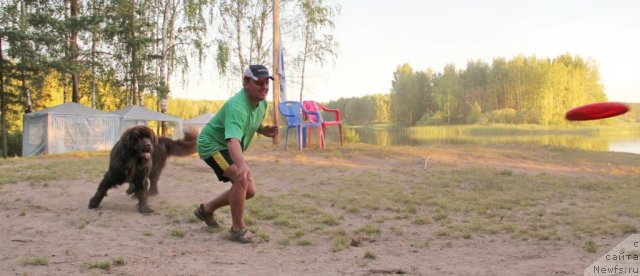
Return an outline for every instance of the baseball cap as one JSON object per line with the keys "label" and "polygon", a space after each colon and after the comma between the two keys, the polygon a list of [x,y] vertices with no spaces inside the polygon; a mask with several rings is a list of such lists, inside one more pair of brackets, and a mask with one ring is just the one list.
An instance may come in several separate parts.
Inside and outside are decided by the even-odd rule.
{"label": "baseball cap", "polygon": [[244,76],[252,78],[253,80],[257,80],[263,78],[269,78],[273,80],[273,77],[269,75],[269,71],[268,70],[265,66],[261,65],[249,65],[244,72]]}

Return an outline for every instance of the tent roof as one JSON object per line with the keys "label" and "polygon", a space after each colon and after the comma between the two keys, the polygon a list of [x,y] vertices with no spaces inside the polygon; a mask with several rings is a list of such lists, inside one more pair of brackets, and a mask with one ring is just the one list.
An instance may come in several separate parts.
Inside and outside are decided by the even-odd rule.
{"label": "tent roof", "polygon": [[111,112],[118,115],[123,119],[128,120],[134,120],[157,121],[178,122],[182,121],[181,119],[176,117],[161,113],[153,111],[141,106],[133,105],[122,109]]}
{"label": "tent roof", "polygon": [[39,111],[30,113],[24,116],[41,116],[46,114],[67,115],[81,115],[104,116],[108,116],[112,117],[117,115],[106,112],[90,108],[80,104],[72,102],[68,102],[63,104],[44,109]]}
{"label": "tent roof", "polygon": [[212,119],[215,114],[213,113],[206,113],[184,121],[183,124],[187,125],[192,124],[206,124]]}

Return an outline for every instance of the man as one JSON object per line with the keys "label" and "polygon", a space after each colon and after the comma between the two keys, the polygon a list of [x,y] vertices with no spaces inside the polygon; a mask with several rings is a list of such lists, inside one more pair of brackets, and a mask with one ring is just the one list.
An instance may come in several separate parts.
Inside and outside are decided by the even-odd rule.
{"label": "man", "polygon": [[256,132],[268,137],[273,137],[278,134],[278,126],[263,126],[262,121],[265,115],[267,104],[265,100],[269,89],[269,79],[273,79],[269,74],[267,68],[262,65],[251,65],[244,71],[243,84],[243,89],[227,101],[220,110],[208,123],[202,130],[198,139],[198,154],[214,171],[221,182],[230,182],[232,187],[210,201],[200,205],[194,212],[195,216],[206,223],[210,227],[218,227],[219,225],[215,218],[214,213],[218,208],[229,205],[231,210],[232,224],[230,231],[232,240],[244,243],[251,243],[262,242],[260,238],[248,231],[244,223],[243,216],[245,201],[255,195],[255,188],[251,171],[244,158],[243,154],[250,144]]}

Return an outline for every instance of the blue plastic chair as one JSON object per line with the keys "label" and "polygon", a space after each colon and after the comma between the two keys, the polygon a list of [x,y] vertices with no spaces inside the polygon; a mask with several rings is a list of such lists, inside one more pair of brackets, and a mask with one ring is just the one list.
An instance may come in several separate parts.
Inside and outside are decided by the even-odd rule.
{"label": "blue plastic chair", "polygon": [[[300,151],[305,145],[303,136],[306,129],[312,127],[318,127],[320,132],[322,126],[320,122],[306,122],[302,119],[304,114],[308,115],[314,115],[319,116],[319,112],[311,112],[305,109],[303,105],[299,102],[295,101],[285,101],[280,103],[278,107],[280,114],[286,118],[287,126],[285,137],[285,150],[287,149],[288,143],[289,130],[295,128],[297,135],[297,144]],[[324,134],[320,136],[320,138],[324,144]]]}

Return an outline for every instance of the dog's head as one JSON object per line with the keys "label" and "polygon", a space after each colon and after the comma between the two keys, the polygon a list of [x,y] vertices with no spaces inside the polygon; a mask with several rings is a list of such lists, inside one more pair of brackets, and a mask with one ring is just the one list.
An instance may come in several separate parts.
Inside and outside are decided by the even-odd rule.
{"label": "dog's head", "polygon": [[157,143],[157,138],[154,133],[152,129],[143,125],[135,126],[126,130],[121,136],[120,140],[124,147],[126,151],[136,154],[140,158],[144,160],[150,160],[152,152]]}

